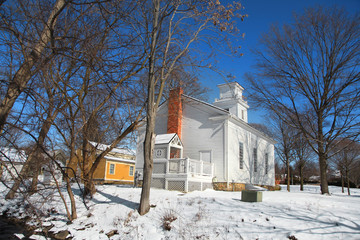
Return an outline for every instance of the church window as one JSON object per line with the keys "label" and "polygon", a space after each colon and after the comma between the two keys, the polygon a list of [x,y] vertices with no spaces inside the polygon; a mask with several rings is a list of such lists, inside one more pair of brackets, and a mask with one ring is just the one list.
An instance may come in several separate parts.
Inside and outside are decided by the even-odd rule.
{"label": "church window", "polygon": [[254,168],[254,172],[257,172],[257,148],[253,148],[253,156]]}
{"label": "church window", "polygon": [[265,174],[268,174],[268,153],[265,153]]}
{"label": "church window", "polygon": [[244,162],[243,149],[243,144],[241,141],[239,144],[239,165],[240,169],[243,169]]}

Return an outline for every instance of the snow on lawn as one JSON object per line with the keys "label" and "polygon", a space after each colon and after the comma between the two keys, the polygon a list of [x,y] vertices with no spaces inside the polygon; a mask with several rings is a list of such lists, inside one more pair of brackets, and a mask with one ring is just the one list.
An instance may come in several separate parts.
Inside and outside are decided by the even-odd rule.
{"label": "snow on lawn", "polygon": [[[286,186],[282,186],[283,190],[279,191],[263,191],[263,201],[258,203],[241,202],[241,192],[226,192],[210,190],[185,193],[155,189],[151,190],[150,202],[153,206],[148,214],[141,216],[136,212],[140,197],[141,189],[111,185],[97,186],[97,192],[92,200],[87,202],[90,209],[88,211],[77,197],[78,219],[67,225],[63,206],[57,197],[53,197],[47,204],[41,206],[42,211],[53,208],[58,212],[44,218],[44,225],[55,225],[52,231],[69,230],[74,239],[108,239],[107,233],[116,229],[117,233],[109,238],[111,239],[236,239],[288,239],[289,235],[299,239],[360,239],[360,189],[351,189],[352,196],[341,193],[341,188],[330,186],[331,196],[320,195],[318,186],[305,186],[305,192],[299,192],[299,186],[291,186],[291,193],[286,192]],[[2,212],[7,208],[17,209],[18,213],[22,211],[14,207],[13,203],[6,201],[2,197],[0,203]],[[74,186],[76,194],[80,194],[79,190]],[[33,196],[34,202],[38,196]],[[0,194],[4,193],[3,186]]]}

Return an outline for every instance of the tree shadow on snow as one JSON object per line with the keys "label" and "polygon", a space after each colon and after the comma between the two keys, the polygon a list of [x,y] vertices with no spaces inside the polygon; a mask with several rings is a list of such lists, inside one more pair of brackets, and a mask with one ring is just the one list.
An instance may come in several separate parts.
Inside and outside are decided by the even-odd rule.
{"label": "tree shadow on snow", "polygon": [[[270,210],[268,213],[273,212],[273,216],[281,217],[283,220],[288,219],[289,221],[294,220],[299,220],[308,223],[315,222],[322,225],[318,227],[315,223],[312,227],[305,227],[301,229],[294,230],[294,232],[301,233],[301,232],[314,234],[325,235],[330,235],[335,233],[352,234],[360,234],[360,225],[354,221],[335,215],[330,208],[327,214],[317,214],[311,211],[300,209],[301,210],[282,208],[284,209],[268,206],[269,208],[273,208],[273,211]],[[338,218],[338,221],[324,220],[318,219],[322,217],[326,218],[333,217]],[[343,230],[336,227],[345,227],[349,231]],[[322,231],[317,233],[317,231],[321,229],[325,229]]]}
{"label": "tree shadow on snow", "polygon": [[81,197],[83,192],[81,188],[81,190],[76,186],[77,187],[72,187],[72,191],[74,195]]}
{"label": "tree shadow on snow", "polygon": [[243,201],[241,199],[233,198],[231,199],[235,201],[241,201],[239,202]]}
{"label": "tree shadow on snow", "polygon": [[332,194],[330,195],[342,197],[356,198],[360,198],[360,195],[349,195],[345,194],[347,195],[343,194],[338,194],[334,193],[336,194]]}
{"label": "tree shadow on snow", "polygon": [[[236,209],[242,209],[246,206],[251,212],[270,217],[280,218],[282,222],[291,222],[295,224],[301,224],[290,229],[287,229],[287,225],[277,224],[274,222],[274,231],[286,232],[291,230],[296,235],[301,233],[306,234],[325,236],[328,235],[329,237],[333,234],[342,234],[354,236],[358,236],[357,239],[360,239],[360,226],[359,222],[334,213],[329,208],[329,211],[321,213],[316,212],[316,209],[312,210],[300,208],[296,209],[297,206],[293,206],[289,207],[280,205],[278,206],[269,205],[266,201],[257,203],[249,203],[241,201],[239,198],[231,198],[232,202],[223,202],[222,205],[230,207],[236,211]],[[263,227],[262,231],[268,227],[265,225],[259,225],[259,229]]]}
{"label": "tree shadow on snow", "polygon": [[99,204],[103,204],[114,203],[121,204],[131,209],[137,209],[139,205],[139,203],[127,200],[114,195],[108,194],[99,190],[97,190],[97,193],[101,195],[107,199],[108,200],[101,201],[97,199],[95,198],[97,197],[93,197],[92,201],[95,203]]}

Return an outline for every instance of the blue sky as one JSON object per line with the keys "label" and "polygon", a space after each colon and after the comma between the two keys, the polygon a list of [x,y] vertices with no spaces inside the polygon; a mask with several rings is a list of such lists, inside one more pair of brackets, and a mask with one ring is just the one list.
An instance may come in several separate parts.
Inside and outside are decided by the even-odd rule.
{"label": "blue sky", "polygon": [[[291,23],[293,20],[293,12],[301,14],[305,8],[315,6],[326,6],[330,7],[335,6],[341,8],[343,8],[350,13],[353,14],[360,11],[360,0],[242,0],[241,3],[245,7],[244,12],[250,16],[243,22],[239,22],[238,27],[240,31],[245,33],[245,38],[240,43],[242,52],[244,56],[240,58],[236,58],[224,57],[220,58],[217,66],[221,69],[235,76],[234,80],[240,83],[245,88],[244,95],[247,96],[246,91],[248,85],[246,81],[244,81],[244,73],[252,71],[252,66],[254,63],[254,57],[250,50],[256,47],[262,33],[267,32],[272,24],[277,24],[281,25],[285,23]],[[212,90],[209,94],[209,102],[213,102],[215,98],[217,98],[219,94],[217,87],[218,84],[224,83],[223,79],[215,74],[211,73],[203,73],[200,77],[203,84]],[[249,122],[264,123],[262,111],[256,111],[250,107],[249,112]]]}

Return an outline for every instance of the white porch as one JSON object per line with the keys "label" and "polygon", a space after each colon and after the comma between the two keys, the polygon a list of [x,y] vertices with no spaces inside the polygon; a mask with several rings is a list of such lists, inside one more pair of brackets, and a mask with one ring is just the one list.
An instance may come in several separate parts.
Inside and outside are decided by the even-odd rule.
{"label": "white porch", "polygon": [[186,192],[198,190],[200,191],[204,190],[208,188],[212,188],[212,180],[214,173],[214,165],[208,162],[186,158],[172,158],[170,159],[154,159],[152,179],[151,187],[172,190],[182,191]]}

